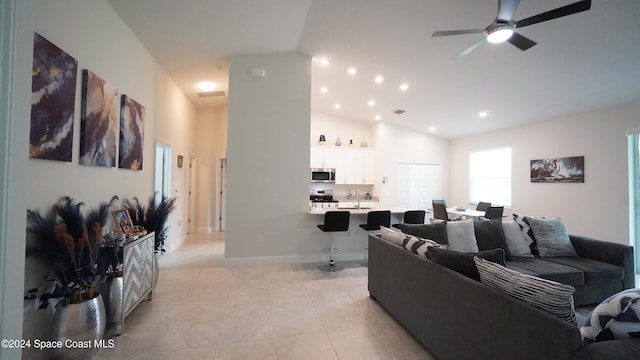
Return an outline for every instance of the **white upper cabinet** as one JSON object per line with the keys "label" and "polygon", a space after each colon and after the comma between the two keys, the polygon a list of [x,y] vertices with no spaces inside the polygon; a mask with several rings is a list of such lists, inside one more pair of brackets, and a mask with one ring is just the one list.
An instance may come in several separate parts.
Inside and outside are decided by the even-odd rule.
{"label": "white upper cabinet", "polygon": [[310,151],[310,168],[336,168],[336,149],[332,148],[324,147],[312,147]]}
{"label": "white upper cabinet", "polygon": [[336,149],[336,160],[335,164],[336,174],[336,184],[374,184],[374,168],[375,164],[374,151],[370,149],[365,149],[359,148],[355,149],[347,148]]}

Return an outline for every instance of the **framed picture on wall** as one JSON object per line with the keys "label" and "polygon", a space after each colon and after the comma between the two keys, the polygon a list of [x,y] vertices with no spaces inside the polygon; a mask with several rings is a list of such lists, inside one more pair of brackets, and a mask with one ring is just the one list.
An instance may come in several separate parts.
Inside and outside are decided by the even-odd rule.
{"label": "framed picture on wall", "polygon": [[530,160],[530,174],[531,182],[545,183],[549,182],[554,183],[560,182],[563,183],[583,183],[585,174],[584,171],[584,156],[578,156],[574,157],[570,157],[543,159]]}

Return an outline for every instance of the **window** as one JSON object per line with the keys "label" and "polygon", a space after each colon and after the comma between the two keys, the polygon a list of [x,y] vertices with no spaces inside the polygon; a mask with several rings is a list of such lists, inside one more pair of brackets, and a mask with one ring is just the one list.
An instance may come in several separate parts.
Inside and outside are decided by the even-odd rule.
{"label": "window", "polygon": [[492,150],[476,152],[470,154],[469,164],[470,188],[469,194],[470,198],[470,203],[477,203],[481,201],[490,202],[496,205],[511,207],[511,148],[504,148]]}

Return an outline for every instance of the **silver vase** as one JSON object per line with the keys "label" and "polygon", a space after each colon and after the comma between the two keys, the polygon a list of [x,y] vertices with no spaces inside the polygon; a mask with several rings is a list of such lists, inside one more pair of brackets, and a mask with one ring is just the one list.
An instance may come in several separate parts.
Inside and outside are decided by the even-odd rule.
{"label": "silver vase", "polygon": [[123,276],[117,276],[115,277],[111,277],[100,287],[100,293],[103,298],[103,300],[106,312],[106,322],[110,323],[114,322],[118,323],[121,321],[123,312],[123,297],[124,295]]}
{"label": "silver vase", "polygon": [[159,277],[160,268],[159,267],[159,253],[155,252],[153,258],[153,273],[152,286],[152,290],[155,290]]}
{"label": "silver vase", "polygon": [[85,360],[94,359],[99,351],[99,348],[94,341],[102,339],[105,331],[106,323],[106,312],[102,296],[99,295],[91,299],[78,304],[59,305],[56,310],[53,321],[53,340],[62,342],[62,347],[57,350],[56,358],[68,360]]}

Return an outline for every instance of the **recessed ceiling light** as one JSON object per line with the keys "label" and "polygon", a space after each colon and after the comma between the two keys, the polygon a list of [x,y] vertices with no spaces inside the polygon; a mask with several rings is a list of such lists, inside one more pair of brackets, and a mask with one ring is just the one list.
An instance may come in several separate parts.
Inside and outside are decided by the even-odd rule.
{"label": "recessed ceiling light", "polygon": [[478,113],[478,116],[481,118],[486,118],[488,116],[488,112],[484,111],[482,111]]}
{"label": "recessed ceiling light", "polygon": [[379,75],[375,77],[374,80],[377,84],[381,84],[384,80],[383,76]]}
{"label": "recessed ceiling light", "polygon": [[206,92],[212,91],[216,89],[218,85],[217,84],[217,83],[210,81],[202,81],[204,82],[200,82],[195,86],[200,90]]}
{"label": "recessed ceiling light", "polygon": [[321,87],[320,90],[322,93],[326,93],[328,92],[328,88],[326,87]]}
{"label": "recessed ceiling light", "polygon": [[348,74],[353,75],[355,75],[357,73],[357,69],[354,67],[349,67],[347,70]]}
{"label": "recessed ceiling light", "polygon": [[430,126],[429,129],[430,132],[435,132],[437,128],[434,126]]}
{"label": "recessed ceiling light", "polygon": [[400,90],[403,91],[407,91],[409,89],[409,85],[408,83],[404,83],[400,85]]}
{"label": "recessed ceiling light", "polygon": [[329,64],[329,60],[325,57],[324,57],[320,59],[320,64],[324,66],[330,65]]}
{"label": "recessed ceiling light", "polygon": [[368,105],[371,107],[375,106],[376,102],[375,104],[375,101],[372,99],[368,101]]}
{"label": "recessed ceiling light", "polygon": [[374,119],[378,121],[382,119],[383,118],[379,115],[375,115],[374,118]]}
{"label": "recessed ceiling light", "polygon": [[342,106],[338,103],[337,102],[334,106],[335,109],[340,109],[341,107]]}

